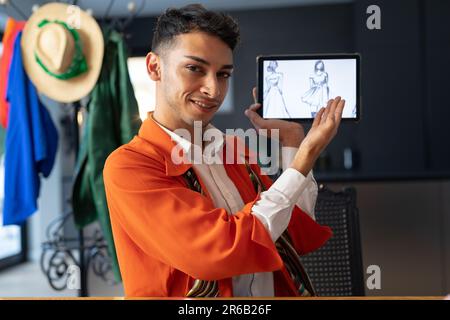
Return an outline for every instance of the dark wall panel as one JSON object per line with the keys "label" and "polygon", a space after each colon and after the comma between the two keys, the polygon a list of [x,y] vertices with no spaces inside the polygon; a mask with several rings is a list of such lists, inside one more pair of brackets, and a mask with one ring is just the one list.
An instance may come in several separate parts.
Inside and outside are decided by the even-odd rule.
{"label": "dark wall panel", "polygon": [[425,89],[426,91],[427,115],[429,120],[428,132],[430,149],[430,165],[431,169],[441,171],[450,171],[450,127],[449,123],[450,115],[450,101],[448,94],[450,91],[450,47],[450,1],[446,0],[427,0],[424,4],[426,48],[426,58],[425,63],[427,84]]}
{"label": "dark wall panel", "polygon": [[[219,129],[252,127],[243,112],[252,102],[251,88],[256,84],[256,56],[262,54],[319,53],[360,52],[362,57],[362,120],[358,123],[343,123],[337,136],[327,149],[327,166],[321,177],[326,180],[332,180],[343,172],[345,179],[384,179],[446,175],[450,175],[450,150],[447,146],[450,135],[450,126],[446,123],[450,117],[450,103],[446,96],[448,91],[450,68],[450,27],[448,22],[449,0],[359,0],[351,4],[238,11],[230,12],[239,22],[242,40],[234,55],[235,71],[233,76],[234,112],[230,114],[218,114],[213,121]],[[131,36],[128,40],[133,54],[144,55],[150,47],[155,18],[136,19],[127,30]],[[377,4],[381,9],[381,30],[370,30],[366,28],[367,6]],[[345,148],[352,148],[358,157],[356,170],[346,172],[343,168],[343,152]]]}
{"label": "dark wall panel", "polygon": [[[419,1],[410,0],[358,1],[355,5],[355,31],[356,49],[362,54],[362,90],[363,118],[358,129],[358,146],[361,156],[361,171],[387,177],[393,174],[415,174],[424,170],[424,138],[422,113],[423,103],[421,57],[421,51]],[[377,4],[381,9],[381,30],[369,30],[366,25],[367,16],[366,12],[367,6]]]}

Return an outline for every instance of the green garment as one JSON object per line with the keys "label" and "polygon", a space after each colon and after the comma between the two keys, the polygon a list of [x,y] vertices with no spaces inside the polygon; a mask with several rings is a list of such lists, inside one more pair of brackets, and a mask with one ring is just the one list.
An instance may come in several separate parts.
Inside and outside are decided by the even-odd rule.
{"label": "green garment", "polygon": [[128,73],[126,48],[123,38],[117,31],[104,31],[105,51],[101,72],[98,81],[91,94],[91,98],[87,108],[88,114],[77,161],[75,182],[73,192],[73,206],[75,222],[79,229],[97,220],[101,226],[104,237],[108,245],[108,251],[113,262],[113,270],[116,281],[121,281],[120,271],[118,265],[107,204],[102,173],[105,162],[110,153],[123,144],[127,143],[136,135],[141,124],[137,103]]}
{"label": "green garment", "polygon": [[1,125],[0,128],[0,155],[3,155],[5,150],[5,143],[6,133],[6,129],[4,129]]}

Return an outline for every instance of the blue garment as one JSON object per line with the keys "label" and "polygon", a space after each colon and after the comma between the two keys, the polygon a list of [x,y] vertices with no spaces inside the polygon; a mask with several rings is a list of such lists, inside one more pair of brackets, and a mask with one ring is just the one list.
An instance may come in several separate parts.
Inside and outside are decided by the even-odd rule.
{"label": "blue garment", "polygon": [[35,88],[26,74],[23,66],[20,42],[22,34],[21,31],[16,37],[8,81],[7,98],[10,103],[9,119],[6,136],[5,149],[5,187],[3,211],[3,220],[4,225],[16,224],[20,225],[37,210],[37,199],[39,195],[40,183],[40,174],[47,178],[52,170],[55,159],[58,141],[57,131],[46,108],[41,104]]}

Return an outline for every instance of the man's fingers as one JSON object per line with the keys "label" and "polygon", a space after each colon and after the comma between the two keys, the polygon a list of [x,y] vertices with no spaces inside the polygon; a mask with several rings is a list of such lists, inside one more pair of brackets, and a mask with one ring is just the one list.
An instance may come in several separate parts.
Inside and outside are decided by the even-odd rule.
{"label": "man's fingers", "polygon": [[323,114],[325,110],[325,109],[323,106],[316,114],[316,115],[312,124],[312,127],[317,127],[319,124],[321,120]]}
{"label": "man's fingers", "polygon": [[257,129],[261,128],[262,126],[262,121],[265,121],[257,113],[249,108],[250,109],[245,110],[245,114],[256,128]]}
{"label": "man's fingers", "polygon": [[330,107],[329,114],[328,112],[328,117],[329,119],[334,121],[335,119],[335,113],[337,106],[341,100],[341,97],[339,96],[335,98],[334,101]]}
{"label": "man's fingers", "polygon": [[249,119],[255,127],[256,129],[260,129],[262,126],[262,122],[265,120],[255,111],[261,107],[261,104],[257,103],[257,91],[256,87],[253,87],[252,92],[254,103],[244,112],[245,114]]}
{"label": "man's fingers", "polygon": [[252,105],[248,108],[253,111],[254,111],[258,110],[261,106],[261,104],[257,103]]}
{"label": "man's fingers", "polygon": [[326,108],[324,108],[324,111],[322,116],[320,120],[320,123],[324,122],[327,118],[330,108],[330,107],[334,101],[333,99],[330,99],[327,104]]}
{"label": "man's fingers", "polygon": [[345,100],[341,100],[337,106],[335,112],[335,117],[337,126],[339,126],[340,122],[342,118],[342,116],[343,110],[345,106]]}
{"label": "man's fingers", "polygon": [[253,95],[254,103],[256,104],[258,103],[257,98],[257,91],[256,87],[253,87],[252,93]]}

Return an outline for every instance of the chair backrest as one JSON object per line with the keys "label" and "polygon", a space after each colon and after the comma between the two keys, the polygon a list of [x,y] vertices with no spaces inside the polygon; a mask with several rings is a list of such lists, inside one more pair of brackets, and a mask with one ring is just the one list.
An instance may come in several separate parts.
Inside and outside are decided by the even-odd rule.
{"label": "chair backrest", "polygon": [[333,237],[320,249],[302,257],[302,261],[319,296],[361,296],[365,295],[364,286],[364,277],[362,259],[358,212],[356,204],[356,190],[353,188],[346,188],[341,191],[337,192],[328,189],[320,184],[315,211],[317,223],[329,226],[333,232]]}

